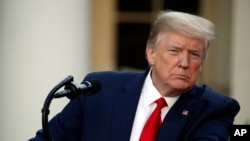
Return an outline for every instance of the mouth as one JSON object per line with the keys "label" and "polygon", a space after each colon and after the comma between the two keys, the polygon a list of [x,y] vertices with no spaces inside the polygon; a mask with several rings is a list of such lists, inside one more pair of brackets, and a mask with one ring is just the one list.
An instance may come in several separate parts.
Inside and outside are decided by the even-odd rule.
{"label": "mouth", "polygon": [[191,78],[187,75],[179,74],[174,74],[174,78],[175,77],[179,79],[189,79]]}

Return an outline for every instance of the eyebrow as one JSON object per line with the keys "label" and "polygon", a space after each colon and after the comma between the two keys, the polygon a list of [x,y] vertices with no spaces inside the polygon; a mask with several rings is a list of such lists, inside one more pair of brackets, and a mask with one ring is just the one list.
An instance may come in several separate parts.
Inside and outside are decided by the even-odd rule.
{"label": "eyebrow", "polygon": [[[193,47],[195,48],[189,48],[188,51],[191,52],[202,53],[202,49],[198,47]],[[181,50],[183,50],[183,47],[176,45],[171,45],[170,48]]]}
{"label": "eyebrow", "polygon": [[190,48],[189,51],[194,52],[202,52],[202,49],[197,47],[195,48]]}

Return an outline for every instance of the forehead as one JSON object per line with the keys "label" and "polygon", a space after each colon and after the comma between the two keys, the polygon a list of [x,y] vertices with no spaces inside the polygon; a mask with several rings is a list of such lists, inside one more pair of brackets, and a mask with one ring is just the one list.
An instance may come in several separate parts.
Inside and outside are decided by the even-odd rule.
{"label": "forehead", "polygon": [[158,34],[156,42],[156,45],[160,43],[160,44],[164,44],[173,45],[177,47],[188,46],[193,47],[202,48],[206,47],[206,43],[205,40],[197,37],[184,34],[174,31],[165,31],[167,32],[162,32]]}

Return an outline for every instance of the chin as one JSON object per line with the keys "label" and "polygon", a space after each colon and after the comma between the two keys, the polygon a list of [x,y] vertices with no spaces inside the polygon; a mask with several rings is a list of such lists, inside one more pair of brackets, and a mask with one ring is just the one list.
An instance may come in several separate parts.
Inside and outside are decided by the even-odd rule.
{"label": "chin", "polygon": [[186,91],[190,89],[190,87],[176,87],[174,88],[178,91]]}
{"label": "chin", "polygon": [[177,90],[184,91],[185,91],[189,89],[190,89],[191,85],[188,83],[176,83],[171,86]]}

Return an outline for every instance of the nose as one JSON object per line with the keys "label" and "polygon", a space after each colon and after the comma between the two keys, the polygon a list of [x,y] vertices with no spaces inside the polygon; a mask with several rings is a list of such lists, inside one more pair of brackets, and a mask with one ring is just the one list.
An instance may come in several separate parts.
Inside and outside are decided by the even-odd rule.
{"label": "nose", "polygon": [[179,62],[178,66],[184,69],[187,69],[189,66],[189,58],[188,53],[181,53],[179,56]]}

